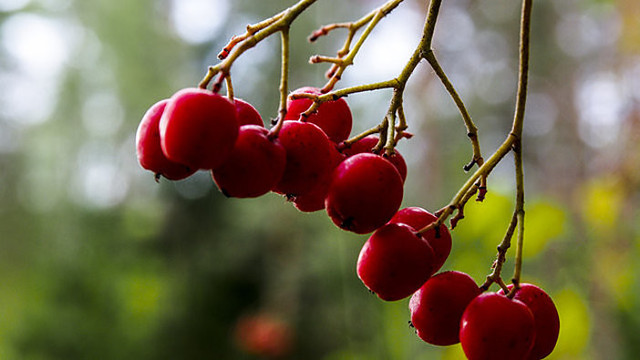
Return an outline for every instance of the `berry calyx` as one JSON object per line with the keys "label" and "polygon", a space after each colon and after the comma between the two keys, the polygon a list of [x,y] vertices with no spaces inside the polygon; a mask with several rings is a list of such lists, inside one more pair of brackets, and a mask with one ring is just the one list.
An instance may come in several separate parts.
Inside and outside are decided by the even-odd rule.
{"label": "berry calyx", "polygon": [[464,352],[469,360],[490,360],[494,359],[515,360],[527,359],[534,344],[536,334],[533,314],[525,304],[518,300],[512,300],[503,295],[496,293],[486,293],[480,295],[470,302],[461,318],[460,341]]}
{"label": "berry calyx", "polygon": [[325,205],[328,214],[334,223],[340,228],[360,234],[366,234],[380,227],[390,220],[401,204],[403,195],[403,185],[401,177],[395,167],[389,162],[378,155],[367,153],[361,153],[346,159],[334,170]]}
{"label": "berry calyx", "polygon": [[235,106],[226,98],[216,93],[207,90],[195,88],[187,88],[179,91],[170,98],[159,124],[162,149],[167,158],[175,162],[182,163],[194,169],[213,169],[224,163],[231,152],[237,137],[239,128]]}
{"label": "berry calyx", "polygon": [[227,159],[223,164],[212,171],[214,181],[223,194],[230,197],[247,198],[260,196],[268,192],[281,178],[285,168],[286,154],[285,150],[277,138],[268,138],[269,130],[261,126],[253,125],[244,125],[240,127],[238,138],[233,150]]}
{"label": "berry calyx", "polygon": [[142,167],[155,173],[156,177],[162,176],[171,180],[178,180],[183,179],[193,174],[196,170],[185,165],[169,160],[162,151],[160,138],[159,123],[168,102],[168,98],[158,102],[151,106],[144,115],[138,127],[136,134],[136,148],[138,161]]}
{"label": "berry calyx", "polygon": [[[345,99],[341,98],[320,104],[318,110],[305,119],[300,116],[312,105],[313,101],[308,98],[293,99],[289,98],[287,102],[287,113],[284,120],[301,120],[315,124],[322,129],[333,142],[338,143],[347,139],[351,131],[352,125],[352,115],[349,107]],[[292,94],[298,94],[303,93],[317,95],[322,95],[320,89],[313,87],[303,87],[293,91]]]}
{"label": "berry calyx", "polygon": [[481,294],[481,290],[470,276],[464,273],[456,271],[448,271],[431,276],[418,291],[412,295],[409,306],[411,314],[411,321],[416,330],[418,336],[427,343],[444,346],[459,343],[460,320],[468,304],[476,297]]}
{"label": "berry calyx", "polygon": [[422,286],[434,272],[434,255],[430,245],[417,233],[410,227],[404,224],[392,224],[385,225],[374,232],[363,246],[359,255],[357,263],[357,274],[367,288],[378,295],[382,300],[391,301],[399,300],[409,296]]}

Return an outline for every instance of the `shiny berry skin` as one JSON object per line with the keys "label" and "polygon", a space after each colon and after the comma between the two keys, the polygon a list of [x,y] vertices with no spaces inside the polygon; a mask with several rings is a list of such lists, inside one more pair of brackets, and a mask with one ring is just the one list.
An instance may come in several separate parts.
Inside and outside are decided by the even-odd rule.
{"label": "shiny berry skin", "polygon": [[137,157],[139,162],[142,167],[155,173],[156,177],[161,176],[171,180],[178,180],[183,179],[193,174],[196,170],[182,164],[171,161],[164,154],[161,149],[160,140],[159,122],[168,101],[167,99],[158,102],[149,108],[142,118],[136,133],[136,143]]}
{"label": "shiny berry skin", "polygon": [[[428,241],[434,251],[436,259],[436,271],[440,269],[450,254],[452,246],[452,240],[450,232],[446,226],[442,223],[437,230],[434,228],[422,234],[423,238]],[[407,207],[398,211],[392,218],[390,222],[407,224],[418,231],[437,220],[437,217],[421,207]]]}
{"label": "shiny berry skin", "polygon": [[172,96],[164,112],[159,124],[162,150],[169,160],[181,163],[196,169],[213,169],[225,162],[234,146],[238,133],[239,128],[235,106],[226,98],[207,90],[192,88],[187,88],[179,91]]}
{"label": "shiny berry skin", "polygon": [[234,104],[236,108],[239,126],[246,125],[255,125],[264,127],[264,123],[262,118],[258,111],[249,103],[239,98],[234,98]]}
{"label": "shiny berry skin", "polygon": [[330,157],[331,161],[329,170],[323,175],[319,183],[310,191],[304,194],[292,198],[292,202],[297,209],[303,212],[312,212],[321,210],[325,208],[325,201],[331,182],[333,170],[344,160],[344,156],[334,147],[332,147]]}
{"label": "shiny berry skin", "polygon": [[244,125],[240,127],[238,138],[232,151],[226,162],[212,171],[214,181],[223,194],[230,197],[247,198],[257,197],[266,193],[280,180],[285,169],[286,151],[277,138],[269,139],[269,130],[261,126],[253,125]]}
{"label": "shiny berry skin", "polygon": [[[560,325],[558,312],[554,303],[550,296],[540,288],[532,284],[522,283],[514,295],[514,299],[521,301],[530,309],[534,317],[536,334],[534,346],[527,360],[537,360],[545,358],[553,351],[558,339]],[[509,285],[509,290],[513,289],[513,285]]]}
{"label": "shiny berry skin", "polygon": [[481,294],[481,290],[470,276],[464,273],[456,271],[448,271],[431,276],[418,291],[412,295],[409,306],[411,314],[411,321],[421,339],[430,344],[444,346],[459,343],[460,320],[468,304],[476,297]]}
{"label": "shiny berry skin", "polygon": [[[347,147],[341,150],[344,155],[348,157],[352,156],[359,153],[373,153],[372,150],[377,144],[380,138],[376,135],[370,135],[361,139]],[[390,157],[385,154],[381,156],[388,160],[395,166],[402,178],[403,182],[406,180],[407,172],[407,166],[405,161],[401,154],[396,150]]]}
{"label": "shiny berry skin", "polygon": [[346,159],[334,170],[325,203],[327,212],[332,221],[340,228],[360,234],[370,233],[383,225],[392,218],[401,204],[403,195],[403,185],[401,177],[395,167],[389,162],[378,155],[367,153],[361,153]]}
{"label": "shiny berry skin", "polygon": [[299,196],[311,191],[320,181],[325,173],[329,171],[331,164],[331,142],[320,128],[311,123],[295,121],[284,121],[278,137],[286,152],[286,167],[283,175],[272,191],[290,196]]}
{"label": "shiny berry skin", "polygon": [[469,360],[520,360],[527,359],[535,341],[535,326],[533,314],[525,304],[518,300],[511,300],[505,296],[497,293],[486,293],[478,296],[468,305],[461,319],[460,340],[463,350]]}
{"label": "shiny berry skin", "polygon": [[434,272],[433,263],[434,256],[433,251],[428,243],[410,227],[403,224],[387,224],[375,231],[366,242],[360,252],[357,263],[357,274],[367,288],[378,295],[384,301],[395,301],[408,297],[420,288]]}
{"label": "shiny berry skin", "polygon": [[[338,143],[347,139],[351,131],[352,125],[352,115],[349,107],[344,97],[338,99],[320,104],[316,112],[312,114],[307,118],[301,120],[315,124],[322,129],[333,142]],[[289,98],[287,102],[287,113],[284,120],[300,120],[300,115],[308,109],[312,105],[313,101],[307,98],[295,99]],[[316,95],[321,95],[320,89],[312,87],[304,87],[293,91],[292,94],[306,93]]]}

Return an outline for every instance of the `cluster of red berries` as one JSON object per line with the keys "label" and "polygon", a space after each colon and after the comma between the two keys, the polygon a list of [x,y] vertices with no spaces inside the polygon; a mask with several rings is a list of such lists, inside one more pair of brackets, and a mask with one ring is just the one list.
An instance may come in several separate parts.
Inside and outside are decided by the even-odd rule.
{"label": "cluster of red berries", "polygon": [[412,325],[421,339],[430,344],[443,346],[461,343],[466,356],[471,360],[509,359],[518,360],[525,359],[532,360],[543,359],[551,353],[556,344],[559,332],[559,316],[552,299],[538,286],[523,283],[510,298],[501,291],[497,293],[484,293],[469,275],[456,271],[446,271],[434,275],[442,266],[450,253],[452,242],[450,233],[444,225],[421,232],[417,232],[437,220],[436,216],[419,207],[408,207],[398,211],[387,224],[376,230],[366,242],[359,255],[357,269],[358,276],[370,290],[386,301],[395,301],[411,296],[409,304]]}
{"label": "cluster of red berries", "polygon": [[[421,231],[437,220],[436,216],[419,207],[400,208],[407,169],[405,161],[398,152],[386,157],[372,152],[380,138],[372,134],[346,146],[352,127],[352,115],[344,98],[322,103],[309,117],[301,116],[313,104],[310,98],[288,98],[286,115],[280,127],[267,130],[259,113],[248,103],[237,98],[232,101],[210,90],[189,88],[180,90],[169,99],[158,102],[147,111],[139,126],[136,138],[138,159],[143,168],[172,180],[184,179],[200,169],[209,171],[221,192],[229,197],[250,198],[273,192],[284,195],[301,211],[310,212],[324,209],[337,227],[360,234],[373,233],[362,247],[357,263],[357,274],[367,288],[386,301],[400,300],[413,295],[410,301],[411,321],[421,339],[434,345],[449,345],[460,342],[468,359],[542,359],[552,351],[557,339],[559,327],[558,313],[549,296],[536,286],[525,284],[515,292],[513,299],[501,293],[483,293],[472,278],[462,272],[450,271],[437,274],[451,252],[451,235],[444,225]],[[305,87],[292,92],[320,95],[318,88]]]}
{"label": "cluster of red berries", "polygon": [[499,359],[510,360],[536,360],[545,358],[552,352],[557,342],[559,331],[559,318],[557,310],[551,298],[540,288],[531,284],[521,284],[511,299],[503,291],[483,293],[470,276],[459,271],[446,271],[431,277],[411,298],[409,305],[411,316],[411,322],[420,338],[428,343],[444,346],[460,343],[467,358],[471,360]]}
{"label": "cluster of red berries", "polygon": [[[143,168],[172,180],[184,179],[200,169],[209,170],[220,191],[227,196],[242,198],[257,197],[270,192],[286,195],[300,211],[309,212],[325,209],[335,224],[346,230],[361,234],[369,233],[385,224],[398,211],[403,195],[403,185],[407,170],[405,161],[399,153],[386,157],[373,153],[372,149],[378,142],[378,137],[372,134],[346,147],[344,142],[351,133],[352,115],[346,101],[342,98],[320,104],[316,112],[305,118],[301,114],[309,108],[312,102],[310,98],[288,99],[288,111],[278,132],[267,130],[259,113],[248,103],[239,99],[231,100],[209,90],[188,88],[180,90],[169,99],[162,100],[151,107],[144,116],[139,126],[136,138],[138,159]],[[303,87],[293,93],[321,94],[317,88]]]}

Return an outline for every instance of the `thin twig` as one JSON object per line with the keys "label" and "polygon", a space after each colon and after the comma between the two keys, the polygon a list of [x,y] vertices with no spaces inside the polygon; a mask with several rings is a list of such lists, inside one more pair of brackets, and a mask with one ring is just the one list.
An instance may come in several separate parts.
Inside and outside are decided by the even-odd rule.
{"label": "thin twig", "polygon": [[289,28],[291,24],[297,17],[317,0],[300,0],[298,3],[266,20],[257,24],[248,26],[246,34],[239,36],[240,40],[231,42],[232,46],[228,46],[228,55],[221,62],[214,66],[210,66],[207,73],[198,86],[201,88],[206,88],[216,74],[220,73],[228,75],[233,64],[239,56],[259,43],[263,40],[277,32]]}
{"label": "thin twig", "polygon": [[519,83],[513,129],[512,131],[518,135],[518,141],[514,146],[514,152],[516,179],[516,209],[518,216],[518,228],[517,241],[516,262],[513,279],[514,289],[518,287],[520,280],[522,268],[522,257],[524,237],[524,218],[525,214],[524,205],[524,175],[522,159],[522,135],[527,94],[527,89],[529,62],[530,38],[531,17],[532,9],[532,0],[523,0],[522,13],[521,18],[519,64]]}
{"label": "thin twig", "polygon": [[278,116],[276,120],[275,125],[268,134],[269,138],[277,137],[282,127],[287,111],[288,78],[289,74],[290,44],[289,27],[285,27],[281,32],[281,80],[279,88],[280,98],[278,112]]}

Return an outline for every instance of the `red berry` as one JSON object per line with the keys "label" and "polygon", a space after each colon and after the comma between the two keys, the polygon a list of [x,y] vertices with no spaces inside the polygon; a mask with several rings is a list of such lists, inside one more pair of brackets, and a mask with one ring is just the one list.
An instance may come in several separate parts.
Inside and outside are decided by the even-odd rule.
{"label": "red berry", "polygon": [[[428,241],[434,250],[436,261],[436,271],[440,269],[445,262],[449,255],[452,247],[452,240],[451,235],[447,227],[442,224],[436,229],[432,229],[422,234],[423,238]],[[418,231],[437,220],[437,217],[426,210],[419,207],[408,207],[398,211],[389,222],[396,223],[403,223],[408,225]]]}
{"label": "red berry", "polygon": [[398,209],[402,201],[403,191],[403,185],[401,177],[395,167],[389,162],[377,155],[368,153],[361,153],[346,159],[334,170],[331,183],[325,204],[328,214],[334,223],[340,228],[360,234],[368,233],[380,227],[390,220]]}
{"label": "red berry", "polygon": [[239,98],[234,98],[234,104],[236,108],[238,121],[240,126],[245,125],[255,125],[264,127],[264,123],[258,111],[249,103]]}
{"label": "red berry", "polygon": [[427,242],[409,226],[402,224],[387,224],[375,231],[361,249],[357,263],[357,274],[366,287],[378,295],[382,300],[391,301],[399,300],[407,297],[420,288],[434,272],[433,262],[434,257],[433,251]]}
{"label": "red berry", "polygon": [[460,321],[463,313],[468,304],[477,296],[481,294],[481,290],[470,276],[464,273],[455,271],[449,271],[435,275],[426,281],[422,286],[411,298],[409,306],[411,314],[411,321],[421,339],[431,344],[444,346],[454,344],[459,342]]}
{"label": "red berry", "polygon": [[[322,129],[333,142],[338,143],[347,139],[351,131],[352,125],[352,115],[348,105],[344,98],[339,99],[320,104],[316,112],[310,115],[305,121],[315,124]],[[284,120],[299,120],[301,114],[307,110],[312,105],[313,100],[306,98],[292,100],[290,97],[287,102],[287,113]],[[306,93],[307,94],[321,95],[320,89],[312,87],[303,87],[292,92],[292,94]]]}
{"label": "red berry", "polygon": [[325,173],[329,171],[331,164],[331,143],[323,131],[314,124],[295,121],[284,121],[278,137],[286,152],[286,166],[283,176],[272,190],[278,193],[293,196],[299,196],[312,190],[320,181]]}
{"label": "red berry", "polygon": [[332,146],[331,155],[331,161],[329,169],[322,177],[320,181],[311,191],[293,198],[293,205],[299,210],[303,212],[312,212],[324,209],[325,207],[325,201],[331,182],[333,170],[343,161],[344,156],[333,147]]}
{"label": "red berry", "polygon": [[265,358],[280,358],[286,355],[291,351],[293,339],[293,335],[289,324],[277,317],[265,314],[242,317],[236,325],[235,332],[235,338],[241,349],[248,353],[261,356]]}
{"label": "red berry", "polygon": [[[370,135],[363,138],[352,144],[348,147],[343,149],[342,153],[348,157],[352,156],[359,153],[373,153],[372,149],[376,146],[379,140],[379,137],[375,135]],[[395,150],[393,154],[390,156],[383,155],[383,157],[391,162],[396,168],[400,174],[404,182],[406,178],[407,174],[407,166],[405,161],[401,154],[396,150]]]}
{"label": "red berry", "polygon": [[277,138],[270,139],[268,136],[269,130],[257,125],[242,125],[233,150],[228,158],[223,164],[212,171],[213,178],[218,187],[226,196],[242,198],[255,197],[265,194],[280,180],[285,169],[286,151]]}
{"label": "red berry", "polygon": [[154,172],[157,177],[161,175],[170,180],[179,180],[187,177],[194,173],[196,169],[192,169],[185,165],[171,161],[166,157],[162,151],[161,146],[159,126],[160,119],[169,100],[165,99],[158,102],[151,107],[144,115],[140,123],[136,133],[136,146],[138,161],[143,168]]}
{"label": "red berry", "polygon": [[239,127],[235,107],[228,99],[210,91],[202,89],[188,88],[179,91],[171,97],[159,124],[162,149],[167,158],[196,169],[212,169],[220,165],[226,160],[234,146],[237,136]]}
{"label": "red berry", "polygon": [[[556,344],[559,333],[559,316],[555,305],[549,295],[540,288],[531,284],[524,283],[520,285],[520,289],[516,291],[514,298],[524,303],[531,311],[534,318],[536,335],[534,345],[528,360],[534,360],[543,359],[552,352]],[[509,290],[513,289],[513,285],[509,285]],[[501,289],[500,293],[503,293]]]}
{"label": "red berry", "polygon": [[475,298],[467,307],[461,318],[460,339],[463,350],[469,360],[518,360],[527,359],[535,341],[535,325],[532,313],[526,305],[518,300],[512,300],[503,295],[496,293],[485,293]]}

